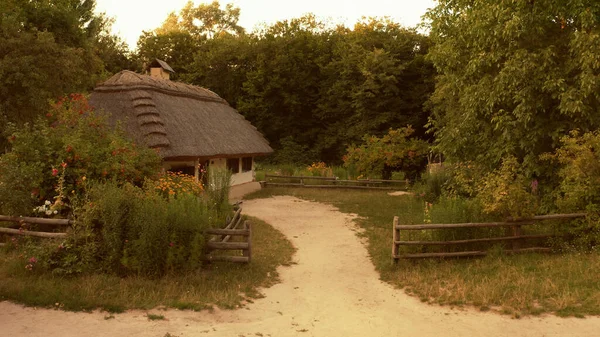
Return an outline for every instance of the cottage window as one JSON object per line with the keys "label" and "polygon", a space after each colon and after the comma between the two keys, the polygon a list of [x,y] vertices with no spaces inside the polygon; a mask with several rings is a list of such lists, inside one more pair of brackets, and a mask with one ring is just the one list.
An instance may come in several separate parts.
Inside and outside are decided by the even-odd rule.
{"label": "cottage window", "polygon": [[229,158],[231,159],[227,159],[227,169],[229,170],[234,174],[239,173],[240,169],[239,168],[240,161],[239,158]]}
{"label": "cottage window", "polygon": [[195,176],[195,167],[193,166],[177,166],[169,169],[168,171],[172,172],[181,173],[186,175]]}
{"label": "cottage window", "polygon": [[242,172],[247,172],[252,170],[252,164],[253,162],[252,157],[246,157],[242,158]]}

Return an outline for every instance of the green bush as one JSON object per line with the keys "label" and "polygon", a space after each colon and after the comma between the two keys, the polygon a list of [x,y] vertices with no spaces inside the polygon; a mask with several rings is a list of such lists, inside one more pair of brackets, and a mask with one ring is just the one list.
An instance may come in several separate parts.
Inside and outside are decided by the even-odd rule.
{"label": "green bush", "polygon": [[508,157],[503,159],[501,167],[486,175],[480,182],[477,189],[477,199],[481,202],[483,209],[487,214],[499,216],[506,218],[510,217],[515,218],[528,218],[533,216],[537,213],[539,205],[537,194],[538,182],[529,178],[525,175],[521,166],[514,157]]}
{"label": "green bush", "polygon": [[200,260],[204,247],[204,230],[209,227],[211,220],[219,210],[211,208],[211,201],[197,197],[192,194],[180,195],[176,198],[163,198],[155,188],[144,189],[128,184],[119,187],[116,183],[98,184],[91,188],[87,205],[85,206],[79,219],[85,227],[92,228],[96,236],[98,261],[100,269],[110,272],[121,274],[134,274],[152,276],[159,276],[170,272],[175,273],[196,269],[200,266]]}
{"label": "green bush", "polygon": [[420,180],[416,182],[413,188],[414,192],[421,197],[426,201],[432,203],[438,200],[442,195],[446,194],[446,187],[448,182],[451,178],[448,171],[443,168],[433,171],[427,171],[422,174]]}
{"label": "green bush", "polygon": [[589,132],[581,135],[578,131],[574,131],[561,139],[561,145],[553,154],[544,154],[542,158],[557,164],[558,186],[555,191],[554,196],[556,208],[561,212],[579,212],[584,211],[588,213],[588,218],[569,222],[556,223],[556,231],[560,234],[566,235],[566,240],[562,242],[563,246],[578,250],[585,250],[596,249],[600,244],[600,131]]}
{"label": "green bush", "polygon": [[409,137],[415,132],[411,127],[397,129],[390,129],[388,133],[380,138],[373,136],[365,136],[363,139],[363,144],[357,147],[349,147],[347,153],[344,157],[344,166],[352,169],[364,176],[372,177],[380,175],[382,179],[390,179],[393,171],[403,171],[408,179],[413,180],[423,171],[426,165],[426,156],[429,147],[426,141]]}

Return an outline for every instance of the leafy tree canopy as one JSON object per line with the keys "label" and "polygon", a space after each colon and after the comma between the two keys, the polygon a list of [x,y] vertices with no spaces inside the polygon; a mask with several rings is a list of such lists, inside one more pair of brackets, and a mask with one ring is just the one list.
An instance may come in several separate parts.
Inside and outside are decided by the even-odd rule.
{"label": "leafy tree canopy", "polygon": [[35,0],[2,0],[0,4],[0,92],[0,133],[4,132],[8,121],[20,124],[30,122],[47,111],[49,100],[55,99],[66,93],[91,89],[96,81],[121,68],[129,66],[126,47],[123,42],[108,33],[111,22],[102,15],[93,14],[95,0],[59,0],[55,1]]}
{"label": "leafy tree canopy", "polygon": [[544,174],[538,155],[550,151],[558,145],[561,138],[573,129],[590,130],[600,127],[600,3],[592,0],[560,1],[500,1],[440,0],[438,5],[427,13],[426,17],[430,20],[430,34],[433,44],[428,55],[439,73],[434,94],[431,99],[434,113],[432,124],[439,149],[450,158],[463,161],[472,160],[492,168],[497,167],[503,158],[511,155],[523,162],[529,175]]}

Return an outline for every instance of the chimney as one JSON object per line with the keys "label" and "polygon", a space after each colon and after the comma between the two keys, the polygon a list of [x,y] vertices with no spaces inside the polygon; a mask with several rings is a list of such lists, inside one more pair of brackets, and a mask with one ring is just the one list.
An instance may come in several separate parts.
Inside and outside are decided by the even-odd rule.
{"label": "chimney", "polygon": [[166,62],[158,59],[153,60],[148,67],[149,72],[151,77],[160,79],[169,80],[170,80],[170,74],[175,72],[174,71]]}

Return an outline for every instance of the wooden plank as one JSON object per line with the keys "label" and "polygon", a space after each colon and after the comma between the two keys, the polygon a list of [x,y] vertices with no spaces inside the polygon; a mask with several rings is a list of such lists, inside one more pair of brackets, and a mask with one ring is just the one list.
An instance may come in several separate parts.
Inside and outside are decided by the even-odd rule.
{"label": "wooden plank", "polygon": [[399,243],[399,229],[397,229],[398,224],[399,222],[399,218],[398,216],[394,216],[392,230],[393,228],[393,236],[392,255],[393,259],[394,257],[394,262],[397,262],[397,258],[395,258],[398,254],[399,247],[397,243],[398,241]]}
{"label": "wooden plank", "polygon": [[205,255],[203,260],[206,261],[225,261],[230,262],[247,263],[249,262],[249,258],[244,256],[233,256],[219,255],[215,256],[209,255]]}
{"label": "wooden plank", "polygon": [[[515,222],[491,222],[487,223],[469,223],[447,224],[430,224],[408,225],[398,225],[397,228],[403,230],[411,230],[434,229],[457,228],[469,228],[490,227],[513,226],[517,223]],[[517,224],[522,225],[532,225],[536,223],[533,221],[524,221]]]}
{"label": "wooden plank", "polygon": [[291,176],[275,175],[265,174],[265,178],[272,178],[291,179],[302,179],[311,180],[309,179],[316,180],[329,180],[334,181],[337,179],[334,177],[329,177],[309,176]]}
{"label": "wooden plank", "polygon": [[[232,229],[238,229],[241,224],[242,224],[243,218],[241,217],[239,217],[235,225]],[[227,236],[223,237],[221,241],[223,242],[227,242],[231,239],[232,235],[225,235]]]}
{"label": "wooden plank", "polygon": [[391,183],[406,184],[406,181],[402,180],[390,180],[372,179],[360,179],[356,181],[360,181],[375,182],[387,183]]}
{"label": "wooden plank", "polygon": [[207,245],[208,248],[216,250],[234,250],[247,249],[249,246],[248,242],[208,242]]}
{"label": "wooden plank", "polygon": [[395,243],[398,245],[404,245],[408,246],[415,245],[450,245],[461,244],[478,243],[491,242],[506,241],[526,239],[534,239],[555,237],[557,236],[546,234],[541,234],[539,235],[522,235],[517,237],[513,236],[505,237],[490,238],[474,239],[456,240],[450,241],[396,241]]}
{"label": "wooden plank", "polygon": [[354,180],[332,180],[333,182],[340,183],[348,183],[365,184],[384,184],[380,182],[367,181],[361,180],[362,181]]}
{"label": "wooden plank", "polygon": [[[238,221],[241,217],[242,207],[239,207],[237,211],[235,212],[233,217],[232,219],[227,225],[224,229],[226,230],[233,229],[234,226],[237,220]],[[218,241],[222,241],[224,238],[223,234],[218,236],[213,237],[208,241],[211,242]]]}
{"label": "wooden plank", "polygon": [[249,235],[249,231],[244,229],[209,229],[205,231],[206,234],[211,235],[224,235],[243,236],[247,236]]}
{"label": "wooden plank", "polygon": [[29,231],[25,231],[17,229],[5,228],[0,227],[0,233],[3,233],[15,235],[30,236],[46,238],[63,238],[67,236],[67,234],[65,233],[53,233],[43,232]]}
{"label": "wooden plank", "polygon": [[305,184],[297,183],[279,183],[265,182],[265,187],[272,186],[287,187],[285,186],[296,187],[303,187],[304,185]]}
{"label": "wooden plank", "polygon": [[0,221],[14,222],[18,223],[22,222],[32,224],[54,225],[57,226],[66,226],[74,224],[73,220],[65,219],[49,219],[45,218],[27,217],[19,217],[0,215]]}
{"label": "wooden plank", "polygon": [[[397,256],[397,258],[403,258],[407,259],[414,258],[422,258],[445,257],[461,257],[484,256],[488,254],[488,253],[484,251],[467,251],[465,252],[439,253],[429,253],[409,254],[405,254]],[[518,254],[522,253],[543,252],[551,252],[551,248],[539,247],[534,247],[530,248],[513,250],[504,250],[503,252],[507,254]]]}
{"label": "wooden plank", "polygon": [[265,186],[288,187],[295,187],[314,188],[327,189],[325,188],[338,189],[355,189],[376,190],[397,190],[397,188],[389,187],[374,187],[362,186],[340,185],[306,185],[291,183],[269,183]]}
{"label": "wooden plank", "polygon": [[587,215],[587,213],[572,213],[570,214],[559,214],[541,215],[535,216],[531,219],[540,221],[541,220],[547,220],[562,219],[566,219],[585,218]]}
{"label": "wooden plank", "polygon": [[407,259],[414,258],[423,258],[446,257],[461,257],[480,256],[484,256],[488,254],[483,251],[466,251],[464,252],[441,253],[429,253],[407,254],[403,254],[396,257],[401,258]]}

